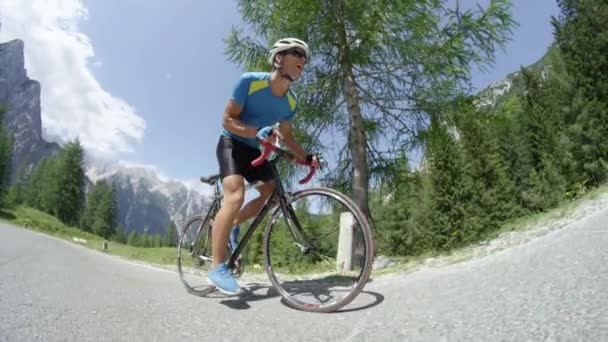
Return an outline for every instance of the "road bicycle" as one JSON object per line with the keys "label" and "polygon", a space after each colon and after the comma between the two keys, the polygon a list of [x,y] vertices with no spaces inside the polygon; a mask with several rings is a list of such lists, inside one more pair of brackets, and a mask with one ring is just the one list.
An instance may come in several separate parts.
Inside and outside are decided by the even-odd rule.
{"label": "road bicycle", "polygon": [[[359,208],[350,198],[331,188],[315,187],[293,192],[286,191],[277,168],[279,160],[297,160],[291,152],[265,140],[261,140],[262,148],[261,154],[251,165],[258,166],[266,161],[270,163],[274,176],[276,186],[273,193],[242,235],[236,248],[231,252],[227,245],[227,257],[225,261],[235,276],[242,276],[248,255],[256,255],[244,249],[260,225],[266,226],[262,239],[263,259],[264,268],[273,287],[284,299],[285,303],[296,309],[315,312],[329,312],[338,310],[351,302],[363,289],[370,276],[373,256],[373,241],[369,223]],[[212,221],[220,207],[223,197],[220,187],[220,175],[200,178],[202,182],[214,186],[215,191],[207,212],[188,218],[180,231],[177,247],[177,268],[181,280],[189,293],[206,297],[215,291],[215,287],[206,281],[206,274],[213,261],[212,254]],[[309,164],[310,173],[298,183],[304,184],[312,178],[316,170]],[[254,269],[262,269],[253,259]],[[248,184],[248,189],[256,185]],[[257,242],[261,236],[255,235]]]}

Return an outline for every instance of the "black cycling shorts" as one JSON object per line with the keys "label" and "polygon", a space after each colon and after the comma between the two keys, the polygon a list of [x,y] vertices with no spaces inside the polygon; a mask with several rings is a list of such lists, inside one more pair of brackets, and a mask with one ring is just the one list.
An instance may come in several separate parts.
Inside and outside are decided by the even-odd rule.
{"label": "black cycling shorts", "polygon": [[259,181],[265,182],[273,179],[273,173],[270,165],[267,160],[261,165],[257,167],[252,166],[251,162],[260,156],[261,150],[257,149],[246,144],[231,137],[222,135],[219,140],[216,151],[218,161],[220,168],[220,175],[222,179],[230,175],[242,175],[249,183],[253,183]]}

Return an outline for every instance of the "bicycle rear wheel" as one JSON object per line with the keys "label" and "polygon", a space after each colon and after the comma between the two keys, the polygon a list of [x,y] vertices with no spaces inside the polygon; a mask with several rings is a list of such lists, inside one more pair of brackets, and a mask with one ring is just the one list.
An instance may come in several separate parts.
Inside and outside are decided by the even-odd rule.
{"label": "bicycle rear wheel", "polygon": [[373,252],[373,244],[369,224],[357,206],[346,196],[334,190],[326,188],[313,188],[298,192],[288,197],[288,204],[285,214],[279,206],[273,214],[264,235],[264,248],[266,271],[273,285],[290,306],[304,311],[323,312],[335,311],[351,302],[362,290],[369,278],[371,271]]}
{"label": "bicycle rear wheel", "polygon": [[179,275],[181,280],[188,292],[200,296],[206,296],[215,290],[215,287],[206,281],[207,273],[212,264],[212,243],[211,226],[210,222],[204,222],[204,218],[199,215],[188,219],[180,236],[177,247],[177,266]]}

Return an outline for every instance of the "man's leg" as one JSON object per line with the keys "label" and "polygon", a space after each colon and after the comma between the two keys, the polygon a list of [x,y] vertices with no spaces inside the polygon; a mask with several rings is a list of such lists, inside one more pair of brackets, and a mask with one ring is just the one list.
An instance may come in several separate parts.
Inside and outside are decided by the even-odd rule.
{"label": "man's leg", "polygon": [[224,199],[224,203],[217,214],[214,220],[212,239],[213,268],[219,265],[224,259],[229,234],[235,220],[244,201],[244,180],[242,176],[238,175],[231,175],[223,178]]}
{"label": "man's leg", "polygon": [[256,216],[259,212],[266,201],[271,195],[275,188],[275,184],[273,180],[270,180],[255,188],[259,192],[259,196],[246,204],[240,211],[234,221],[233,224],[237,225],[247,220]]}

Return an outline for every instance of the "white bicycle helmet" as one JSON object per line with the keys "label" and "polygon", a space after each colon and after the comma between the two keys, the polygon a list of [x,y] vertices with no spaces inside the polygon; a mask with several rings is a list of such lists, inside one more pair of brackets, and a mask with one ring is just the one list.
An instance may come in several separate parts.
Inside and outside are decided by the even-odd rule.
{"label": "white bicycle helmet", "polygon": [[307,62],[310,58],[310,51],[307,43],[299,39],[295,38],[284,38],[277,41],[270,50],[269,55],[268,61],[273,67],[277,67],[275,64],[275,57],[278,53],[289,50],[295,48],[301,49],[305,52]]}

